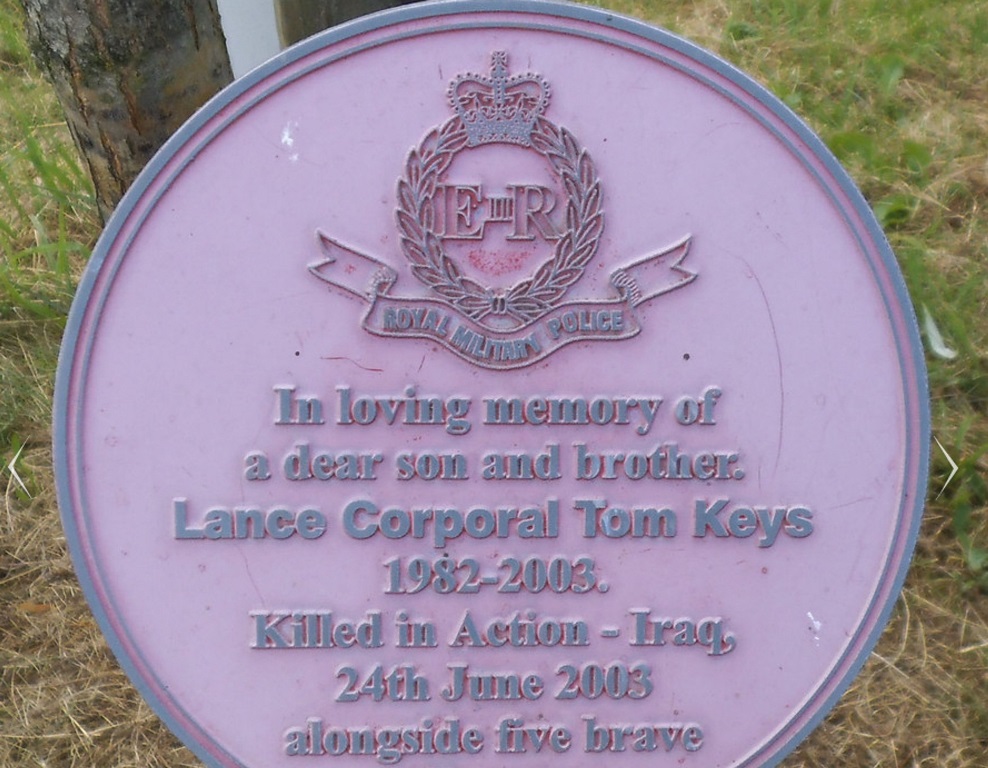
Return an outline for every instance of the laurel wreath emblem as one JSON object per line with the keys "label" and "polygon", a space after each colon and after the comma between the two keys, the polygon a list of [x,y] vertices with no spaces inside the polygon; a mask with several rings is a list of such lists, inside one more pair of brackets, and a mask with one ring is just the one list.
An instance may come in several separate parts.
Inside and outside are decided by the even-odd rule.
{"label": "laurel wreath emblem", "polygon": [[509,319],[519,327],[538,319],[558,305],[566,292],[581,276],[597,250],[603,226],[600,184],[590,154],[580,147],[570,132],[541,117],[536,121],[530,136],[531,147],[549,162],[561,181],[567,196],[566,231],[556,242],[552,258],[542,264],[533,275],[507,288],[489,289],[465,275],[446,253],[441,239],[434,230],[432,199],[441,177],[458,153],[467,147],[467,133],[462,118],[456,116],[429,132],[418,147],[410,151],[405,174],[398,182],[396,219],[401,236],[401,247],[415,277],[472,320],[489,327],[497,320]]}

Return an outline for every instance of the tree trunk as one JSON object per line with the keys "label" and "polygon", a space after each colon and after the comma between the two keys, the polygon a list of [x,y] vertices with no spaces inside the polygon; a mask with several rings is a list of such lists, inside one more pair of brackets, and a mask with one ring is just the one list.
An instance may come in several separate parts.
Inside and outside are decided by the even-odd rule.
{"label": "tree trunk", "polygon": [[389,8],[412,3],[418,0],[275,0],[275,9],[280,41],[284,48],[320,31],[360,16]]}
{"label": "tree trunk", "polygon": [[20,0],[28,15],[27,30],[34,54],[54,84],[75,141],[93,177],[100,214],[106,219],[131,183],[158,148],[197,109],[233,79],[215,0]]}

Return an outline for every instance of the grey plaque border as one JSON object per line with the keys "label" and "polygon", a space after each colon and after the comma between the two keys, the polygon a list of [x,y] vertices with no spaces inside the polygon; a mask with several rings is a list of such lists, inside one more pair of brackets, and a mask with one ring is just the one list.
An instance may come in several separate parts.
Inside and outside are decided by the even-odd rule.
{"label": "grey plaque border", "polygon": [[[139,691],[165,723],[209,768],[248,768],[216,742],[170,694],[146,662],[122,617],[115,616],[100,573],[89,570],[85,475],[71,456],[82,456],[75,427],[84,393],[72,391],[72,383],[86,380],[94,337],[83,333],[85,324],[96,329],[115,276],[135,237],[162,194],[204,147],[262,100],[299,79],[346,56],[403,39],[460,29],[515,28],[581,37],[623,48],[678,70],[735,103],[774,135],[816,180],[841,214],[868,261],[893,331],[902,379],[907,428],[903,473],[904,490],[893,547],[861,626],[825,679],[796,712],[750,754],[738,760],[734,768],[778,765],[824,719],[857,675],[884,630],[905,578],[918,535],[925,498],[931,439],[928,383],[918,326],[899,266],[873,213],[850,177],[816,134],[774,95],[728,62],[669,32],[599,8],[536,0],[443,0],[393,9],[356,20],[324,32],[285,51],[229,86],[180,128],[151,161],[122,200],[99,241],[77,291],[63,337],[54,396],[53,449],[57,491],[69,548],[86,598],[117,659]],[[277,80],[231,111],[192,147],[186,147],[203,128],[268,77],[326,47],[394,24],[419,21],[421,26],[358,43]],[[663,54],[655,47],[668,49],[729,81],[747,97],[739,98],[699,72]],[[796,146],[752,107],[759,106],[793,132],[809,153]],[[601,31],[561,29],[551,23],[552,17],[596,25]],[[608,28],[643,40],[642,46],[606,35]],[[477,18],[492,11],[516,14],[503,22]],[[163,175],[175,156],[191,149],[183,161]],[[849,208],[833,194],[833,184],[850,202]],[[827,172],[823,175],[807,161],[815,158]],[[793,733],[791,728],[809,712],[806,722]],[[127,226],[132,231],[122,243],[116,242]],[[447,23],[429,26],[429,21],[440,17]],[[160,189],[148,196],[154,183],[161,181]],[[919,430],[908,429],[918,418]],[[900,561],[893,573],[890,560]]]}

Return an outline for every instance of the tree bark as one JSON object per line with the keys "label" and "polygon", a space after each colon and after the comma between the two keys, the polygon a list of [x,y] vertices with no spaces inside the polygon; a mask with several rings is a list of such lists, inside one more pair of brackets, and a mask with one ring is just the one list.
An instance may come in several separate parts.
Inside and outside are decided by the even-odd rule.
{"label": "tree bark", "polygon": [[215,0],[21,0],[28,17],[27,30],[34,54],[54,84],[75,142],[93,177],[100,214],[106,220],[130,184],[160,146],[181,124],[233,78]]}

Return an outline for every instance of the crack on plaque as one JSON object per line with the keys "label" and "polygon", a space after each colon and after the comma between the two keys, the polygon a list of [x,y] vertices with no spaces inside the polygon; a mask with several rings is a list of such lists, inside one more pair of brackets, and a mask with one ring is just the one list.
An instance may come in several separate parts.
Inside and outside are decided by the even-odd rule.
{"label": "crack on plaque", "polygon": [[777,242],[785,248],[786,245],[780,233],[769,225],[764,219],[761,212],[756,212],[755,215],[758,220],[761,221],[764,227]]}
{"label": "crack on plaque", "polygon": [[363,370],[371,372],[383,372],[383,368],[378,368],[365,366],[346,356],[321,356],[321,359],[329,361],[339,361],[344,360]]}
{"label": "crack on plaque", "polygon": [[242,558],[247,576],[258,598],[264,606],[268,603],[263,596],[252,574],[248,558],[240,547],[237,547],[237,552]]}
{"label": "crack on plaque", "polygon": [[781,456],[784,428],[785,399],[784,376],[781,358],[781,354],[776,326],[770,305],[762,284],[755,271],[743,257],[738,256],[748,269],[751,276],[757,286],[767,313],[772,332],[776,355],[779,383],[780,415],[778,433],[777,452],[773,472],[777,471]]}
{"label": "crack on plaque", "polygon": [[842,509],[853,506],[863,503],[872,501],[875,498],[872,496],[865,496],[867,497],[862,497],[837,505],[832,508],[837,509]]}

